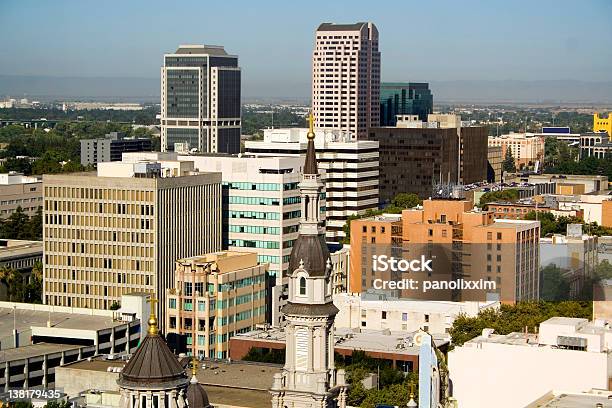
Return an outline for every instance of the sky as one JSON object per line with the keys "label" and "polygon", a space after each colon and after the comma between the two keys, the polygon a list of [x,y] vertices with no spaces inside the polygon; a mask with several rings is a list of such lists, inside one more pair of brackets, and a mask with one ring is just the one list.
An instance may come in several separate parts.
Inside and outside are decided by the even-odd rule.
{"label": "sky", "polygon": [[158,78],[163,54],[174,51],[179,44],[208,44],[223,45],[229,53],[238,55],[243,72],[243,93],[249,95],[307,93],[310,85],[311,56],[316,28],[322,22],[348,23],[367,20],[375,23],[379,31],[383,81],[526,80],[563,80],[612,81],[612,22],[612,0],[481,0],[386,0],[239,1],[75,0],[36,1],[32,0],[0,0],[0,75],[34,75],[80,77],[121,77]]}

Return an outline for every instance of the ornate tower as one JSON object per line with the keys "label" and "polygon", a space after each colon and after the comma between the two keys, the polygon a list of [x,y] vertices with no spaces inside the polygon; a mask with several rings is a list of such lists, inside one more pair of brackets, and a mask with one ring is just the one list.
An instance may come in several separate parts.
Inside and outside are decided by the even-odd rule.
{"label": "ornate tower", "polygon": [[302,210],[299,236],[292,249],[289,266],[289,300],[282,310],[287,322],[286,329],[286,361],[282,374],[276,374],[271,390],[273,408],[318,408],[345,407],[346,403],[345,375],[343,370],[336,371],[334,367],[334,336],[333,323],[338,310],[332,303],[332,265],[325,239],[324,222],[321,209],[323,184],[318,173],[314,143],[313,118],[311,113],[307,150],[302,179],[300,185]]}
{"label": "ornate tower", "polygon": [[162,337],[158,333],[157,319],[154,312],[156,300],[151,299],[151,315],[148,322],[149,326],[147,335],[142,342],[138,349],[123,369],[117,381],[121,395],[119,408],[187,408],[186,393],[189,381],[183,368]]}

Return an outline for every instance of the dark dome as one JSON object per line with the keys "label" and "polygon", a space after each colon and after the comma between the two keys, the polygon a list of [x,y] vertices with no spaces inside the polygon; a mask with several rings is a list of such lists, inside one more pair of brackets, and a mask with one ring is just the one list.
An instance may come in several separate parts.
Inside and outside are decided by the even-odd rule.
{"label": "dark dome", "polygon": [[192,380],[187,388],[187,400],[189,408],[207,408],[211,407],[208,398],[207,394],[203,387],[196,381],[194,376]]}
{"label": "dark dome", "polygon": [[289,274],[291,274],[300,267],[300,261],[303,261],[304,265],[303,268],[308,272],[309,276],[324,276],[326,271],[326,265],[327,261],[330,257],[329,250],[325,241],[324,235],[299,235],[293,246],[289,263]]}
{"label": "dark dome", "polygon": [[144,339],[140,346],[121,372],[118,383],[122,387],[140,387],[162,388],[174,388],[187,385],[188,379],[183,368],[164,340],[157,334],[149,334]]}

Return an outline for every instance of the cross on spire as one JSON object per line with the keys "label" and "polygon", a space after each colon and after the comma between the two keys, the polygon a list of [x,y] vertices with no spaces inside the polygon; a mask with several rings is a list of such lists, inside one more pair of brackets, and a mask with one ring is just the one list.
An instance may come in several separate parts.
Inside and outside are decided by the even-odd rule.
{"label": "cross on spire", "polygon": [[148,328],[148,334],[151,335],[157,335],[158,333],[157,318],[155,312],[155,306],[157,302],[158,304],[158,299],[156,299],[154,295],[151,295],[146,301],[151,304],[150,312],[150,316],[148,322],[149,327]]}

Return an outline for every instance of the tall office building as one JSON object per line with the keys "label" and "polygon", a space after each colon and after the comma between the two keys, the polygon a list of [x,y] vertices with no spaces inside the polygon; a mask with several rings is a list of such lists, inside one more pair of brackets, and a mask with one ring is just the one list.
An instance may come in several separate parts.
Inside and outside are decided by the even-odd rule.
{"label": "tall office building", "polygon": [[202,152],[215,152],[236,153],[240,152],[241,116],[241,75],[237,56],[227,54],[223,47],[206,45],[181,45],[174,54],[164,54],[164,65],[161,70],[161,142],[162,150],[174,150],[177,142],[183,150],[192,149]]}
{"label": "tall office building", "polygon": [[268,295],[270,299],[267,320],[274,325],[278,324],[281,318],[280,309],[285,303],[288,266],[291,249],[298,235],[298,227],[300,215],[300,196],[298,187],[303,161],[298,157],[266,157],[194,155],[195,156],[178,156],[179,160],[193,161],[196,169],[208,172],[218,172],[222,173],[223,197],[222,215],[223,223],[223,249],[239,252],[256,252],[258,261],[269,264],[269,273],[273,278]]}
{"label": "tall office building", "polygon": [[81,173],[62,175],[45,175],[43,179],[44,199],[44,221],[43,230],[44,252],[44,303],[51,305],[107,309],[115,302],[119,302],[122,294],[136,291],[155,293],[161,302],[157,306],[161,321],[165,322],[165,290],[174,286],[175,259],[221,250],[221,175],[217,173],[193,174],[193,163],[174,161],[99,162],[97,173]]}
{"label": "tall office building", "polygon": [[[326,240],[339,243],[345,236],[344,227],[349,216],[364,213],[369,209],[378,209],[379,161],[378,141],[354,140],[348,133],[335,130],[317,129],[314,142],[316,149],[316,153],[325,186],[326,202]],[[294,128],[265,129],[263,141],[246,141],[245,148],[247,154],[262,156],[304,156],[306,153],[308,129]]]}
{"label": "tall office building", "polygon": [[429,114],[433,113],[433,96],[429,88],[429,83],[381,83],[380,90],[380,126],[395,126],[397,121],[396,115],[417,115],[421,121],[426,121]]}
{"label": "tall office building", "polygon": [[368,128],[379,125],[380,93],[380,53],[378,49],[378,30],[373,23],[360,22],[353,24],[340,24],[324,23],[319,26],[316,32],[315,48],[313,54],[312,89],[312,107],[315,118],[315,128],[336,129],[349,132],[353,137],[361,138],[365,136]]}
{"label": "tall office building", "polygon": [[463,126],[459,117],[455,115],[439,115],[429,114],[427,122],[423,122],[415,115],[401,117],[395,126],[369,128],[368,139],[380,143],[380,202],[390,202],[398,193],[414,193],[423,198],[432,197],[433,186],[437,184],[467,184],[487,180],[487,128],[478,126]]}

